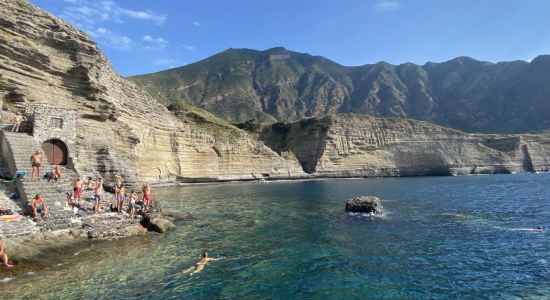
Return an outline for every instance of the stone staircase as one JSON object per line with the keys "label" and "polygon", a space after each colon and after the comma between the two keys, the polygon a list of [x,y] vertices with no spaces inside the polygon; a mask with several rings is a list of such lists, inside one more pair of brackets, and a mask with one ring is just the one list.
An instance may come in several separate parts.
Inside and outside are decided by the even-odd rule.
{"label": "stone staircase", "polygon": [[43,221],[39,219],[37,225],[43,229],[56,230],[71,228],[80,225],[81,221],[77,218],[73,217],[73,211],[67,204],[67,198],[65,192],[71,190],[70,181],[77,176],[76,172],[69,168],[62,167],[62,180],[56,183],[50,182],[43,178],[44,173],[51,170],[51,167],[44,156],[42,165],[40,169],[41,174],[39,180],[31,181],[31,174],[32,168],[30,162],[30,156],[36,149],[40,150],[40,145],[34,140],[33,136],[22,133],[13,133],[4,131],[3,134],[12,156],[12,168],[19,172],[23,171],[27,173],[25,177],[18,179],[16,184],[20,197],[20,204],[27,213],[31,214],[30,203],[35,194],[41,193],[44,198],[49,211],[47,220]]}
{"label": "stone staircase", "polygon": [[[33,197],[37,194],[42,194],[48,208],[48,218],[44,221],[39,218],[37,225],[44,229],[53,230],[68,229],[76,226],[80,226],[81,222],[74,214],[70,206],[67,205],[67,200],[66,191],[72,191],[70,181],[78,175],[75,172],[67,168],[62,168],[62,179],[58,182],[49,182],[45,179],[32,181],[29,176],[18,180],[17,185],[23,204],[25,200],[29,204]],[[27,211],[31,213],[30,206]]]}
{"label": "stone staircase", "polygon": [[[32,166],[31,168],[30,157],[34,151],[39,150],[42,152],[40,145],[34,140],[33,136],[23,133],[15,133],[4,131],[3,134],[5,138],[12,155],[12,160],[14,164],[16,171],[23,171],[27,172],[27,176],[31,177]],[[43,154],[43,161],[41,169],[41,172],[51,170],[51,167],[47,161],[47,160]]]}

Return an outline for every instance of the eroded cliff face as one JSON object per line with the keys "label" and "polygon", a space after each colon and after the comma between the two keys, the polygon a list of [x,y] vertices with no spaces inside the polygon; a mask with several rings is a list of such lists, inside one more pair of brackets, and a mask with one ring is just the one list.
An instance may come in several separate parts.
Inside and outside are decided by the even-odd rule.
{"label": "eroded cliff face", "polygon": [[262,137],[278,153],[290,153],[298,159],[307,172],[317,176],[337,177],[358,176],[400,176],[480,174],[549,171],[550,137],[542,135],[473,135],[423,122],[404,119],[384,119],[348,114],[308,119],[294,123],[283,128],[274,128],[264,131]]}
{"label": "eroded cliff face", "polygon": [[137,174],[136,181],[215,180],[250,179],[259,174],[268,174],[272,177],[304,176],[301,168],[295,159],[284,159],[246,133],[235,130],[229,137],[223,132],[212,134],[190,123],[185,123],[139,88],[114,72],[108,60],[85,34],[57,18],[22,0],[0,0],[0,96],[4,101],[5,106],[22,111],[28,104],[42,104],[78,110],[77,139],[75,158],[75,167],[84,175],[98,173],[106,175],[118,172],[131,178]]}

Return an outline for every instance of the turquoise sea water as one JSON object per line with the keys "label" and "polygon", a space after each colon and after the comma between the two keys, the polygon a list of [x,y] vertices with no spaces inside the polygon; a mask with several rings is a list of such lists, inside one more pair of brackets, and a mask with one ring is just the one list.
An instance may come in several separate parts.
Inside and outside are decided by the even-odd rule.
{"label": "turquoise sea water", "polygon": [[[3,299],[25,298],[68,299],[76,298],[97,299],[139,298],[152,299],[452,299],[550,299],[550,174],[513,175],[329,180],[226,184],[159,188],[154,191],[166,208],[174,208],[189,214],[188,220],[178,223],[177,229],[163,235],[156,234],[110,242],[99,242],[56,255],[52,266],[35,270],[35,274],[20,275],[9,282],[0,285]],[[346,198],[365,194],[379,196],[387,212],[382,217],[371,220],[363,216],[346,214],[343,210]],[[184,271],[195,264],[204,249],[222,260],[208,264],[203,272],[191,277]],[[530,231],[537,226],[548,228],[543,232]]]}

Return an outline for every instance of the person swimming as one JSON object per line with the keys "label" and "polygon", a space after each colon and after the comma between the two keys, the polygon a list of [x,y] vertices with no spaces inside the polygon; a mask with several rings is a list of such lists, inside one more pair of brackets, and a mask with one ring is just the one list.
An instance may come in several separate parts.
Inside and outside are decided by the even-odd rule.
{"label": "person swimming", "polygon": [[222,258],[216,258],[218,259],[208,257],[208,252],[204,251],[201,258],[195,265],[196,266],[191,267],[184,271],[184,273],[189,273],[190,276],[202,271],[204,269],[205,265],[209,263],[209,262],[216,261],[220,260]]}

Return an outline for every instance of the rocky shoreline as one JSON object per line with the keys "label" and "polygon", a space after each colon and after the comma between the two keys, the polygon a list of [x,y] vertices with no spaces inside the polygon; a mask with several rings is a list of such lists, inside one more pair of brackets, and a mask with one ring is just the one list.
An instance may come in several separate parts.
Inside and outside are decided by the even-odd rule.
{"label": "rocky shoreline", "polygon": [[[86,244],[92,241],[102,241],[145,235],[150,231],[163,232],[176,226],[172,223],[183,219],[184,215],[176,211],[162,211],[158,200],[148,213],[138,213],[134,218],[130,219],[127,209],[120,213],[112,212],[110,207],[115,198],[114,194],[106,192],[100,213],[93,214],[93,190],[85,189],[82,194],[81,202],[79,207],[71,207],[64,203],[57,202],[52,205],[72,210],[72,217],[66,219],[44,220],[33,222],[25,209],[25,204],[18,200],[11,199],[13,195],[10,191],[14,188],[12,182],[0,184],[0,207],[7,208],[15,212],[13,219],[0,221],[0,236],[6,247],[6,251],[11,261],[16,264],[17,268],[39,261],[51,253],[56,253],[64,249],[74,247],[80,244]],[[69,189],[68,181],[57,183],[50,183],[61,189]],[[13,271],[0,269],[0,274],[10,273]],[[123,206],[127,208],[127,203]]]}

